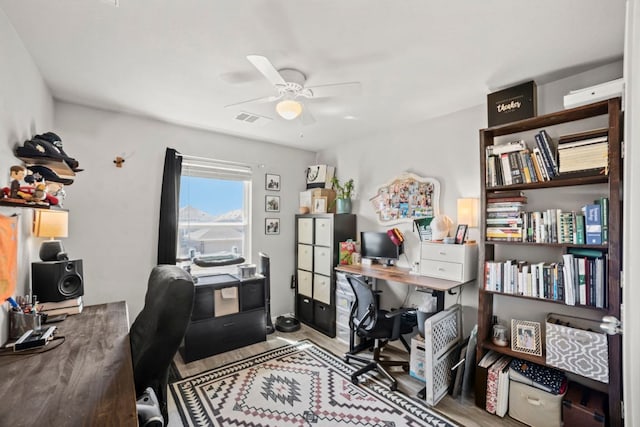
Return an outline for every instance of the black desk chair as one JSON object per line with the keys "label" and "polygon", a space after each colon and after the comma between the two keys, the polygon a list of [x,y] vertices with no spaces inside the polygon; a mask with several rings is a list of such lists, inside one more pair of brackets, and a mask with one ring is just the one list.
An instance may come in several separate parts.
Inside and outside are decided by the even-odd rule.
{"label": "black desk chair", "polygon": [[167,387],[169,367],[182,341],[192,313],[195,289],[191,276],[180,267],[173,265],[161,265],[153,268],[149,278],[144,308],[136,318],[130,330],[130,340],[137,400],[139,426],[162,426],[168,423],[167,402]]}
{"label": "black desk chair", "polygon": [[[397,380],[391,376],[385,367],[392,366],[401,366],[405,371],[409,371],[409,361],[382,360],[379,353],[387,342],[399,339],[401,335],[401,316],[406,310],[402,309],[390,312],[378,309],[376,294],[366,283],[352,276],[346,277],[355,295],[356,300],[352,308],[350,319],[350,326],[352,330],[350,348],[354,350],[345,354],[345,360],[348,364],[352,360],[366,364],[351,375],[352,383],[357,385],[359,381],[358,377],[367,372],[375,370],[392,382],[390,387],[392,391],[397,389]],[[354,349],[353,342],[354,333],[366,340],[373,340],[373,359],[357,355],[358,349]]]}

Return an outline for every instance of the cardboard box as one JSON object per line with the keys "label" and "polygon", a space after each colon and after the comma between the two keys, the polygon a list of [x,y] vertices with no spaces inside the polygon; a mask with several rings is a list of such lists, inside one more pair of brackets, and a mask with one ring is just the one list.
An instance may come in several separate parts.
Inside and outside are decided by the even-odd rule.
{"label": "cardboard box", "polygon": [[426,381],[425,372],[425,344],[424,339],[419,335],[417,335],[411,339],[410,367],[410,376],[424,382]]}
{"label": "cardboard box", "polygon": [[[336,192],[332,189],[313,189],[312,192],[312,206],[311,213],[335,213],[335,204]],[[317,205],[316,200],[320,198],[326,198],[325,212],[323,212],[316,210]]]}
{"label": "cardboard box", "polygon": [[491,93],[487,95],[488,125],[490,127],[530,118],[535,117],[537,113],[537,89],[534,81],[530,81],[506,89]]}

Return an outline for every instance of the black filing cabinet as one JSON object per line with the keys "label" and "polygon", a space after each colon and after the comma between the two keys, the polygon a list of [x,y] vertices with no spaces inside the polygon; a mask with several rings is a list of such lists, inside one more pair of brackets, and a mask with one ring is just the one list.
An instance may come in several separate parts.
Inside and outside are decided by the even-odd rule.
{"label": "black filing cabinet", "polygon": [[185,362],[189,362],[266,340],[266,293],[264,277],[259,275],[252,278],[242,280],[231,274],[220,274],[201,277],[197,278],[194,306],[190,323],[187,329],[181,349],[181,354]]}

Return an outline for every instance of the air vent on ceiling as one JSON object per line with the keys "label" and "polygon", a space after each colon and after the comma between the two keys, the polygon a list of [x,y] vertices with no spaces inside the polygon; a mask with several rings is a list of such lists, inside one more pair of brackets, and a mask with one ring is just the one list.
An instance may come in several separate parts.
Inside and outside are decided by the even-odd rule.
{"label": "air vent on ceiling", "polygon": [[266,124],[272,120],[272,119],[264,116],[260,116],[252,113],[244,112],[239,112],[235,117],[236,120],[241,121],[254,126],[262,126]]}

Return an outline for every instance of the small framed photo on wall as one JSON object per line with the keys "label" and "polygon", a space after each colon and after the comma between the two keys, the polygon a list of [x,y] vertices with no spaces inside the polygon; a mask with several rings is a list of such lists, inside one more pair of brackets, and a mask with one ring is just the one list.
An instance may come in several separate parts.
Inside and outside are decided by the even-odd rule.
{"label": "small framed photo on wall", "polygon": [[279,212],[280,210],[280,197],[278,196],[270,196],[268,194],[265,198],[265,211],[268,212]]}
{"label": "small framed photo on wall", "polygon": [[280,219],[278,218],[266,218],[265,221],[265,234],[268,235],[275,235],[280,233]]}
{"label": "small framed photo on wall", "polygon": [[280,175],[274,174],[268,174],[268,172],[265,176],[265,189],[271,191],[280,191]]}

